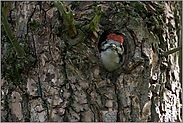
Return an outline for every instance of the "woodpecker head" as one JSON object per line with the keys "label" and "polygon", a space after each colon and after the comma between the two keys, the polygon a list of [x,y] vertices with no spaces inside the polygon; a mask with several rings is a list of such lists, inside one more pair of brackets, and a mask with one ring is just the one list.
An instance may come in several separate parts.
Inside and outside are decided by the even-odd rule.
{"label": "woodpecker head", "polygon": [[106,34],[101,36],[98,47],[99,47],[99,52],[98,50],[99,56],[99,57],[102,63],[106,69],[110,72],[111,72],[118,69],[122,64],[123,63],[122,60],[122,56],[124,52],[123,43],[124,40],[122,36],[118,35],[115,34],[115,33],[111,33],[107,35]]}

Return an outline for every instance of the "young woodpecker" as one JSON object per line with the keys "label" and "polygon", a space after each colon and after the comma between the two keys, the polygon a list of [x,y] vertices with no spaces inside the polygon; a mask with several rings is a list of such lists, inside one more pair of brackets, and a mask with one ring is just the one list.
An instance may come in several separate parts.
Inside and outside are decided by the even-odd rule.
{"label": "young woodpecker", "polygon": [[122,64],[122,56],[124,52],[123,41],[124,41],[122,36],[118,35],[117,35],[114,33],[109,33],[111,34],[107,35],[107,40],[106,37],[102,36],[102,37],[99,42],[98,48],[99,58],[104,66],[106,70],[109,70],[107,71],[111,72],[118,69]]}

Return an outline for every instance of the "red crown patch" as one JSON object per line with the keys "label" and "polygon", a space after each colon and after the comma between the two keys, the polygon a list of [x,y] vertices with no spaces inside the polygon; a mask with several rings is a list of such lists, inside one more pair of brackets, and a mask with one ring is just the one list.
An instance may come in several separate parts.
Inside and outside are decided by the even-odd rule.
{"label": "red crown patch", "polygon": [[107,36],[108,41],[110,39],[120,42],[120,44],[124,42],[122,41],[124,41],[122,36],[118,35],[115,34],[115,33],[111,33],[108,35]]}

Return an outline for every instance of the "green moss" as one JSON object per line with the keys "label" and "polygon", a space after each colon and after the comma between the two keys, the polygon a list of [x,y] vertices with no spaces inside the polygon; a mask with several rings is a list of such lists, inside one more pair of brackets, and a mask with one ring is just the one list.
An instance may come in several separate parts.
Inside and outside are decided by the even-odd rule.
{"label": "green moss", "polygon": [[29,98],[30,95],[28,93],[25,93],[21,94],[23,101],[23,116],[26,122],[30,122],[31,121],[30,118],[30,111]]}
{"label": "green moss", "polygon": [[[4,97],[4,104],[0,106],[3,106],[8,113],[9,109],[9,103],[8,96],[6,94]],[[6,121],[8,121],[9,118],[9,114],[6,114],[2,116],[2,119]]]}
{"label": "green moss", "polygon": [[9,101],[6,95],[4,98],[4,104],[3,104],[5,109],[8,109],[9,107]]}
{"label": "green moss", "polygon": [[[49,109],[48,111],[49,107],[48,109],[49,105],[48,101],[45,99],[44,92],[41,97],[42,101],[43,101],[42,106],[46,113],[47,117],[49,117]],[[42,94],[42,89],[41,92]]]}
{"label": "green moss", "polygon": [[174,54],[174,61],[176,62],[178,54],[180,53],[177,52],[175,53]]}
{"label": "green moss", "polygon": [[59,32],[58,27],[55,27],[55,32],[58,36]]}
{"label": "green moss", "polygon": [[[14,51],[13,53],[11,53],[10,58],[9,56],[6,60],[5,58],[1,63],[2,63],[2,68],[3,68],[1,72],[2,72],[2,76],[6,78],[5,79],[9,82],[12,82],[16,84],[20,85],[21,81],[21,79],[19,71],[18,64],[15,63],[17,62],[16,57]],[[11,54],[14,54],[14,58],[13,55]]]}
{"label": "green moss", "polygon": [[[43,102],[42,106],[45,111],[47,115],[48,117],[49,115],[48,106],[47,105],[49,104],[45,103],[45,100],[44,103]],[[46,100],[46,102],[47,102],[47,101]]]}
{"label": "green moss", "polygon": [[69,122],[69,120],[68,116],[65,115],[63,119],[64,122]]}
{"label": "green moss", "polygon": [[30,27],[28,28],[34,29],[32,30],[37,31],[39,27],[39,21],[34,19],[33,22],[29,22],[28,26]]}
{"label": "green moss", "polygon": [[19,69],[17,65],[15,67],[15,73],[14,71],[16,78],[17,76],[17,80],[16,82],[20,87],[21,81],[21,75],[19,73]]}
{"label": "green moss", "polygon": [[79,121],[79,122],[83,122],[84,120],[84,116],[82,115],[78,115],[80,116]]}
{"label": "green moss", "polygon": [[28,70],[29,68],[27,67],[31,67],[28,65],[32,65],[35,60],[32,60],[32,62],[28,62],[28,63],[27,65],[27,60],[25,59],[18,59],[16,55],[15,51],[11,51],[8,55],[7,53],[7,57],[1,60],[3,61],[1,61],[2,67],[1,74],[7,81],[12,82],[16,84],[21,85],[21,74],[24,70],[24,72]]}
{"label": "green moss", "polygon": [[28,54],[29,55],[32,55],[32,53],[29,48],[27,44],[22,41],[18,41],[18,42],[23,50],[25,51],[26,55],[26,57],[24,58],[18,58],[12,44],[8,42],[10,42],[8,38],[6,38],[7,36],[5,32],[4,34],[4,30],[2,27],[2,33],[4,38],[2,39],[3,43],[5,42],[9,43],[9,46],[6,53],[3,57],[1,61],[1,68],[2,66],[1,73],[2,77],[3,77],[7,80],[9,84],[13,84],[17,85],[21,88],[22,87],[21,83],[22,79],[21,78],[21,74],[22,72],[26,72],[34,63],[35,59],[31,61],[28,61],[30,60],[26,58]]}
{"label": "green moss", "polygon": [[27,34],[26,37],[28,40],[30,38],[29,34]]}
{"label": "green moss", "polygon": [[98,1],[94,1],[92,5],[92,6],[96,6],[100,4],[100,2]]}
{"label": "green moss", "polygon": [[111,5],[113,9],[115,7],[115,3],[113,3]]}
{"label": "green moss", "polygon": [[79,7],[80,1],[74,1],[70,4],[72,4],[71,10],[72,9],[74,8],[79,9]]}
{"label": "green moss", "polygon": [[177,9],[175,9],[174,12],[174,16],[176,31],[178,29],[179,19],[179,17],[177,15]]}
{"label": "green moss", "polygon": [[64,79],[62,85],[66,85],[67,84],[67,80]]}
{"label": "green moss", "polygon": [[145,19],[146,18],[148,13],[143,4],[138,1],[134,2],[132,2],[130,3],[132,7],[133,6],[135,12],[139,13],[142,18]]}

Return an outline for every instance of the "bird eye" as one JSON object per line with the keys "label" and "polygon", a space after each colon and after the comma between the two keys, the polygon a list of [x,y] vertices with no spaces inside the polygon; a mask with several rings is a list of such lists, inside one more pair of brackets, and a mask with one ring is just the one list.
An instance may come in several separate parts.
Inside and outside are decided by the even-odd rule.
{"label": "bird eye", "polygon": [[110,45],[114,47],[116,47],[116,45],[112,43]]}

